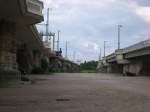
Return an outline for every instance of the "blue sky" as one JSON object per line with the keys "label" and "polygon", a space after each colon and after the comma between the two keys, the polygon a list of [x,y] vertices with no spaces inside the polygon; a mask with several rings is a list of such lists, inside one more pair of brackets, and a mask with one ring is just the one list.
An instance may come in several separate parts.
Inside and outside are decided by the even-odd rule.
{"label": "blue sky", "polygon": [[[76,52],[76,60],[82,60],[80,61],[88,60],[86,61],[93,60],[98,60],[99,50],[101,47],[103,51],[103,42],[107,40],[106,50],[106,54],[113,52],[117,47],[117,25],[119,24],[123,25],[121,32],[121,48],[126,47],[140,41],[145,40],[150,38],[150,5],[149,0],[42,0],[45,4],[45,8],[43,12],[44,16],[46,16],[46,8],[53,9],[50,13],[50,30],[57,33],[57,30],[61,30],[60,38],[60,45],[64,52],[65,46],[65,41],[68,40],[68,53],[69,59],[73,59],[73,52]],[[44,28],[40,27],[39,30],[44,30]]]}

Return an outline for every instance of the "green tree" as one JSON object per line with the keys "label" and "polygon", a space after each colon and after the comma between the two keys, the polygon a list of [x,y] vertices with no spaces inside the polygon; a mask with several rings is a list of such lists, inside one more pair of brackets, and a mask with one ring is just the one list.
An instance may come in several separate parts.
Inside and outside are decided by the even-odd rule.
{"label": "green tree", "polygon": [[98,63],[97,61],[92,61],[86,62],[85,60],[85,62],[80,64],[80,69],[83,70],[91,70],[95,71]]}

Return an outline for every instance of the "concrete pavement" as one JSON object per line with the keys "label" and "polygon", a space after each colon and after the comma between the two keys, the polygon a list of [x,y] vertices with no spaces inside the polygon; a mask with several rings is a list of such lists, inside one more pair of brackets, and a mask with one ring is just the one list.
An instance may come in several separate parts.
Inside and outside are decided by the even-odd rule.
{"label": "concrete pavement", "polygon": [[150,108],[150,77],[123,77],[118,75],[108,74],[79,74],[75,73],[73,74],[69,74],[64,73],[64,74],[43,75],[33,76],[29,77],[34,80],[28,84],[21,84],[16,87],[4,88],[0,88],[0,111],[3,112],[149,112]]}

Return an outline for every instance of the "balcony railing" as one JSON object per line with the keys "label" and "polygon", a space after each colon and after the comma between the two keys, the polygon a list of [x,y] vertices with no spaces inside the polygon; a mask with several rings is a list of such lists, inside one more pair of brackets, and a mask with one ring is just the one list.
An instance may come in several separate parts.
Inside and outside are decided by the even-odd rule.
{"label": "balcony railing", "polygon": [[43,8],[43,2],[42,2],[38,0],[26,0],[27,10],[28,12],[38,15],[43,16],[42,12]]}

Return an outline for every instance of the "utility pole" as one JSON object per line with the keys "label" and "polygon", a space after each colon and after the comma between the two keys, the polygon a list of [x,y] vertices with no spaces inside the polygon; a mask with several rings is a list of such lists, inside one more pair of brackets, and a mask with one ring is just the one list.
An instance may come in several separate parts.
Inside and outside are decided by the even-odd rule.
{"label": "utility pole", "polygon": [[100,47],[99,59],[100,61],[101,59],[101,49]]}
{"label": "utility pole", "polygon": [[120,49],[120,33],[122,25],[118,25],[118,49]]}
{"label": "utility pole", "polygon": [[47,44],[48,42],[49,38],[48,40],[49,36],[48,33],[49,35],[49,7],[47,10],[47,16],[46,29],[46,40]]}
{"label": "utility pole", "polygon": [[[49,7],[47,10],[47,16],[46,23],[42,24],[38,24],[36,25],[41,25],[45,27],[45,32],[40,32],[41,38],[42,36],[42,42],[43,40],[46,48],[47,46],[47,48],[51,47],[51,41],[49,43],[49,40],[51,40],[51,32],[49,34]],[[43,39],[43,37],[45,37],[44,41]]]}
{"label": "utility pole", "polygon": [[60,30],[58,30],[58,34],[57,47],[57,51],[59,51],[59,44],[60,34]]}
{"label": "utility pole", "polygon": [[55,51],[55,34],[53,37],[53,51]]}
{"label": "utility pole", "polygon": [[106,51],[105,52],[106,48],[106,42],[108,41],[104,41],[104,57],[105,59],[105,55]]}
{"label": "utility pole", "polygon": [[68,42],[66,40],[66,48],[65,57],[67,60],[68,56]]}

